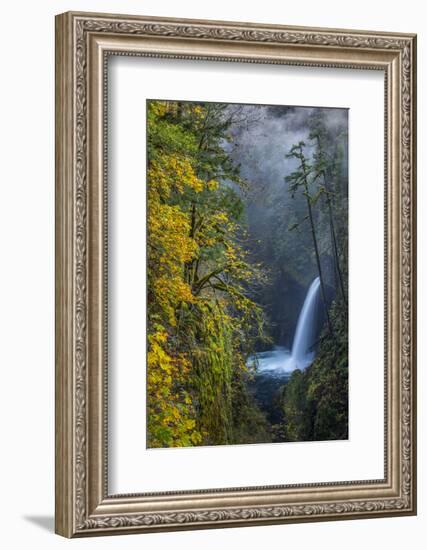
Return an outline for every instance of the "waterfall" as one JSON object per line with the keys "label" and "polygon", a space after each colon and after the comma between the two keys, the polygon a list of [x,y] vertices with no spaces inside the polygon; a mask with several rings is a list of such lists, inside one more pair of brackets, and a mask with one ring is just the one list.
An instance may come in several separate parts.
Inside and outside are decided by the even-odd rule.
{"label": "waterfall", "polygon": [[270,376],[281,376],[286,375],[297,369],[303,370],[309,366],[314,360],[316,351],[315,348],[318,337],[318,310],[320,303],[320,280],[318,276],[312,282],[308,290],[301,310],[299,315],[296,329],[291,352],[284,347],[276,346],[271,350],[258,353],[248,358],[247,365],[251,367],[256,366],[258,373],[268,374]]}
{"label": "waterfall", "polygon": [[319,276],[314,279],[309,288],[302,308],[299,316],[296,330],[293,342],[291,356],[290,360],[293,364],[295,368],[303,369],[310,365],[315,356],[315,351],[313,348],[317,338],[317,312],[319,300],[320,282]]}

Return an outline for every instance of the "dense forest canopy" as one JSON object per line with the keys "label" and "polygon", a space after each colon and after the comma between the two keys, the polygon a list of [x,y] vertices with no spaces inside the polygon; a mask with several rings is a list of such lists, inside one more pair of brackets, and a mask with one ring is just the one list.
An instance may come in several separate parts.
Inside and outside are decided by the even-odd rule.
{"label": "dense forest canopy", "polygon": [[[347,169],[347,110],[331,109],[149,100],[147,104],[148,146],[147,188],[148,192],[148,350],[147,389],[148,447],[163,447],[347,438]],[[254,356],[278,346],[291,348],[301,307],[309,284],[320,276],[321,304],[317,318],[319,339],[315,344],[317,356],[312,365],[283,378],[261,379]]]}

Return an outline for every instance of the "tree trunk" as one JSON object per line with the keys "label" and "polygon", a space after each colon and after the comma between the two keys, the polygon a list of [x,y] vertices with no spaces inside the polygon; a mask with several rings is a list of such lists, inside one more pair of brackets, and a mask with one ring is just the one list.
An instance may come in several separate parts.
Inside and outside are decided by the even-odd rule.
{"label": "tree trunk", "polygon": [[[326,200],[328,209],[328,213],[333,254],[336,273],[338,277],[338,281],[344,304],[347,306],[347,299],[345,293],[343,279],[339,263],[339,257],[338,248],[335,229],[333,219],[333,215],[331,201],[329,194],[329,187],[327,181],[326,175],[323,169],[321,173],[323,180],[324,186],[326,190]],[[322,150],[319,136],[317,134],[317,142],[319,153],[322,154]]]}
{"label": "tree trunk", "polygon": [[302,148],[300,145],[301,163],[301,167],[303,171],[304,179],[304,187],[306,194],[306,198],[309,216],[314,247],[320,282],[322,298],[324,303],[325,312],[327,320],[328,328],[331,335],[333,335],[332,325],[330,320],[326,295],[325,287],[322,270],[321,266],[320,257],[314,223],[312,210],[309,193],[306,166],[305,161],[303,155]]}
{"label": "tree trunk", "polygon": [[334,226],[332,208],[330,198],[327,193],[327,201],[329,217],[330,225],[331,238],[332,242],[334,255],[336,272],[338,276],[339,285],[344,303],[347,307],[347,299],[345,294],[344,285],[343,279],[339,263],[338,247],[337,243],[336,234]]}
{"label": "tree trunk", "polygon": [[320,260],[320,256],[318,246],[314,225],[312,210],[309,197],[307,195],[306,199],[309,213],[309,217],[311,228],[314,247],[315,251],[316,261],[318,269],[321,289],[322,298],[324,303],[325,311],[329,330],[332,335],[333,332],[328,310],[325,287],[321,266]]}

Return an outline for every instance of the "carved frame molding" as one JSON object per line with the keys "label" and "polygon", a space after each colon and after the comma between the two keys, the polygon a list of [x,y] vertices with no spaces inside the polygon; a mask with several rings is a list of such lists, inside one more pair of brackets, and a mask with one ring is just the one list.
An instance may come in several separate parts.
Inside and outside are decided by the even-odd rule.
{"label": "carved frame molding", "polygon": [[[414,514],[416,509],[415,341],[415,249],[415,189],[416,39],[414,35],[323,29],[313,29],[224,22],[183,20],[70,12],[56,17],[56,393],[56,532],[67,537],[137,532]],[[107,464],[106,442],[107,436],[105,306],[106,296],[104,271],[106,259],[105,241],[106,121],[106,60],[109,55],[161,56],[238,62],[295,64],[305,66],[368,68],[385,72],[386,256],[386,418],[385,478],[381,480],[274,487],[255,487],[133,495],[108,495],[106,472]]]}

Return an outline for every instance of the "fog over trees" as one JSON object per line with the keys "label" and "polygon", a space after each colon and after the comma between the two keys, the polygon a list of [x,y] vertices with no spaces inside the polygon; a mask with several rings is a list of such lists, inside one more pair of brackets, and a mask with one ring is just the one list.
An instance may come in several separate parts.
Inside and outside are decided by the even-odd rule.
{"label": "fog over trees", "polygon": [[[248,246],[254,259],[268,266],[270,280],[263,290],[262,300],[269,313],[275,343],[291,346],[301,302],[309,284],[318,273],[310,225],[307,218],[306,197],[300,193],[290,193],[285,178],[291,175],[298,167],[298,159],[286,156],[294,145],[304,141],[304,153],[309,162],[316,163],[317,132],[321,143],[329,189],[333,212],[340,264],[347,262],[347,203],[348,199],[347,130],[347,111],[343,109],[329,109],[271,106],[240,106],[240,123],[233,126],[233,142],[229,146],[232,157],[240,166],[240,174],[249,184],[242,196],[246,206],[246,222],[248,226]],[[336,290],[338,282],[333,249],[331,245],[327,205],[313,207],[322,268],[329,297]],[[323,176],[317,180],[318,187],[325,186]],[[327,193],[318,199],[326,202]]]}

